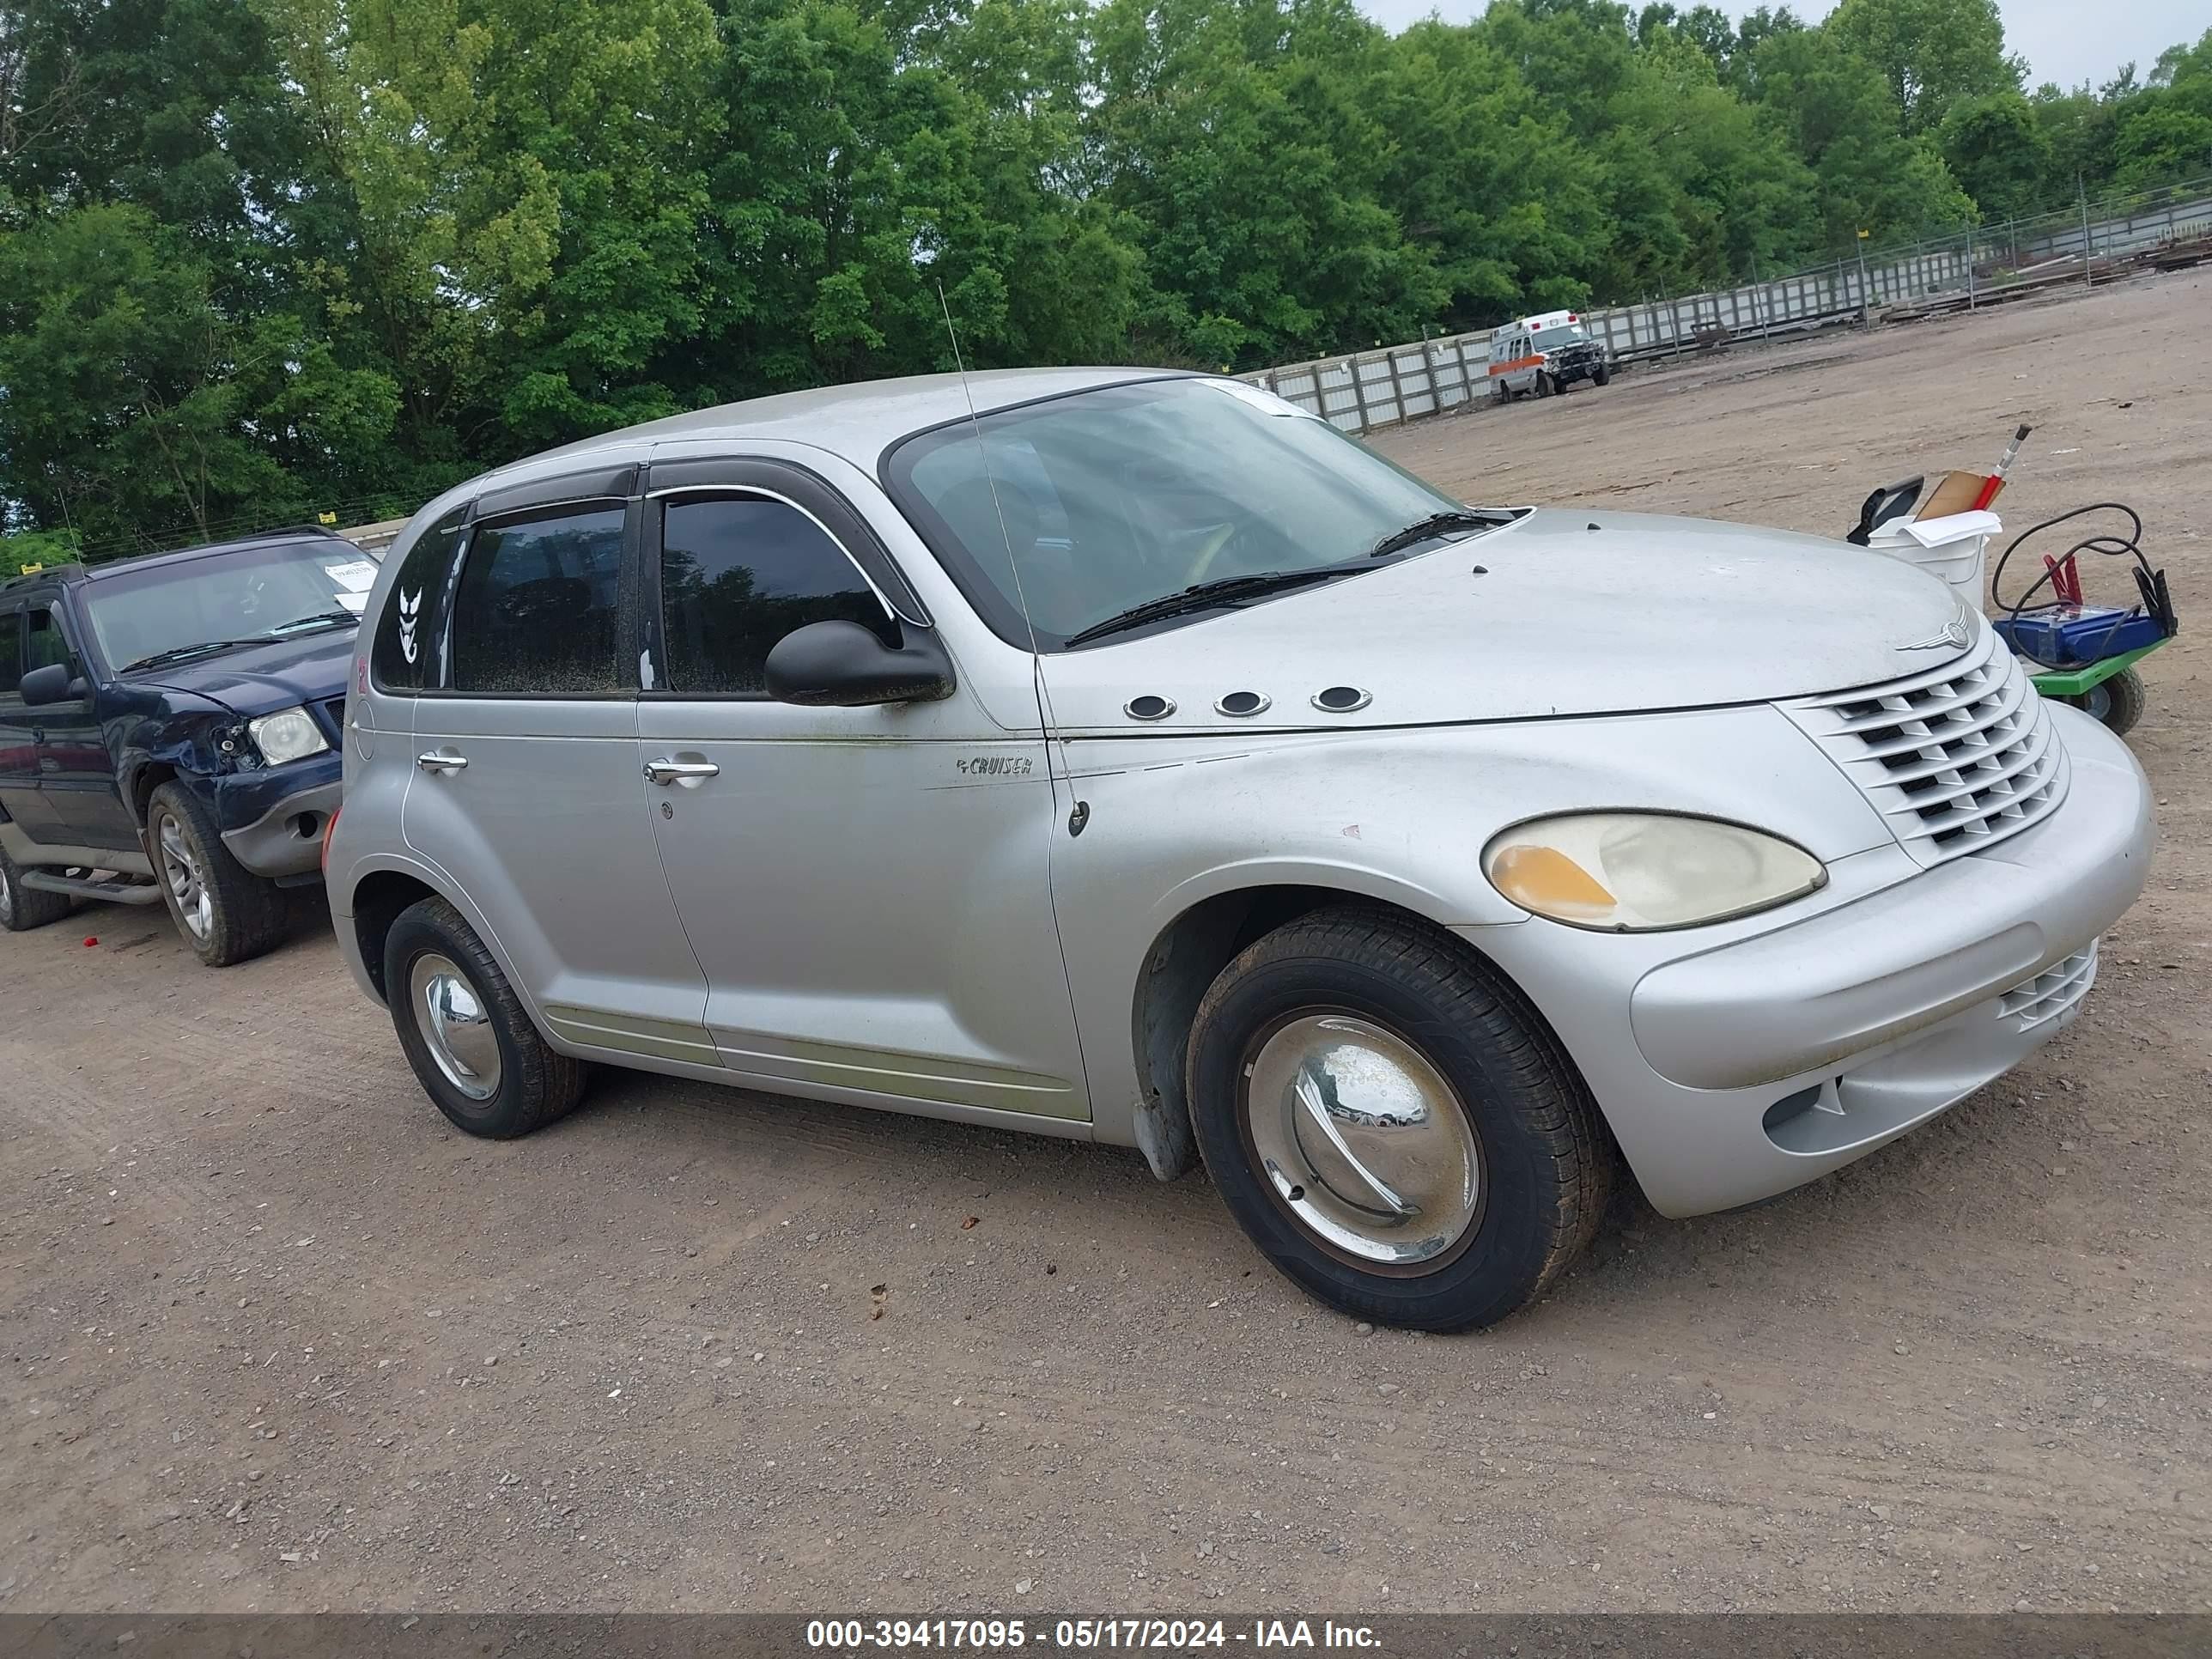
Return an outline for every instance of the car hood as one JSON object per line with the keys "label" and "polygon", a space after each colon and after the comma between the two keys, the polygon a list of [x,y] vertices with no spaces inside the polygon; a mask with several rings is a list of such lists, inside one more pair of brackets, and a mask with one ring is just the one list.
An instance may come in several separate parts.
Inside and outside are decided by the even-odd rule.
{"label": "car hood", "polygon": [[[1058,728],[1115,732],[1340,728],[1583,715],[1761,702],[1850,688],[1936,667],[1965,649],[1972,633],[1945,640],[1963,610],[1947,583],[1899,560],[1824,538],[1716,521],[1544,508],[1504,526],[1353,578],[1288,593],[1153,634],[1048,657],[1043,672]],[[1370,700],[1352,713],[1322,713],[1310,699],[1336,686],[1355,687]],[[1262,713],[1238,719],[1216,712],[1218,698],[1249,690],[1271,700]],[[1123,705],[1146,694],[1172,700],[1176,712],[1148,724],[1132,720]]]}
{"label": "car hood", "polygon": [[198,659],[161,666],[125,677],[130,683],[160,686],[212,700],[249,719],[283,708],[344,695],[357,630],[345,628],[240,647]]}

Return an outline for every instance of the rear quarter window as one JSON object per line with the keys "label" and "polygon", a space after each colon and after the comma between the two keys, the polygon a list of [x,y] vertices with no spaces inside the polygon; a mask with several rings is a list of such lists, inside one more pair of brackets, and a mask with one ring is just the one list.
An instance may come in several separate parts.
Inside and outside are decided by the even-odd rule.
{"label": "rear quarter window", "polygon": [[465,507],[448,516],[419,537],[402,562],[377,626],[370,653],[374,684],[386,692],[413,693],[440,684],[443,664],[436,660],[444,643],[444,625],[454,564],[465,523]]}

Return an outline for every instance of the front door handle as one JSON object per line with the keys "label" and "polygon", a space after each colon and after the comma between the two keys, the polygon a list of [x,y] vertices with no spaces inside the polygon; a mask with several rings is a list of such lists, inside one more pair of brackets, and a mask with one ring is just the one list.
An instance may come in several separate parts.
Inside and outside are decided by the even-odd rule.
{"label": "front door handle", "polygon": [[712,778],[719,775],[719,767],[715,763],[702,761],[690,762],[663,757],[645,762],[642,768],[644,776],[658,785],[667,786],[686,781]]}
{"label": "front door handle", "polygon": [[427,772],[457,772],[466,768],[468,762],[465,757],[456,754],[432,751],[418,755],[416,764]]}

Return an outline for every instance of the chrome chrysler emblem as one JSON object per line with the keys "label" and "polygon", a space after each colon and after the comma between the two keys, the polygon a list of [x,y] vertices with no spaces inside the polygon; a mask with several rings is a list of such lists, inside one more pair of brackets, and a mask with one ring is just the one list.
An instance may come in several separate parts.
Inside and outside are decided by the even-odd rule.
{"label": "chrome chrysler emblem", "polygon": [[1964,614],[1955,614],[1942,633],[1929,638],[1901,644],[1898,648],[1904,651],[1920,651],[1948,647],[1963,650],[1970,642],[1970,634]]}

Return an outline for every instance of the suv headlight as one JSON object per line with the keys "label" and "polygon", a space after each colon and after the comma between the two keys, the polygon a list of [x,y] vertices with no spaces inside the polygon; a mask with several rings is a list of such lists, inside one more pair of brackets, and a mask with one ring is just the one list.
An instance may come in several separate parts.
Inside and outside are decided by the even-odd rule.
{"label": "suv headlight", "polygon": [[295,707],[249,720],[246,731],[266,764],[278,765],[328,750],[329,744],[305,708]]}
{"label": "suv headlight", "polygon": [[1526,822],[1493,837],[1482,856],[1486,875],[1504,896],[1528,911],[1571,925],[1602,931],[1641,932],[1717,921],[1771,908],[1820,888],[1827,880],[1824,866],[1801,848],[1776,837],[1726,822],[1661,813],[1597,812],[1553,817]]}

